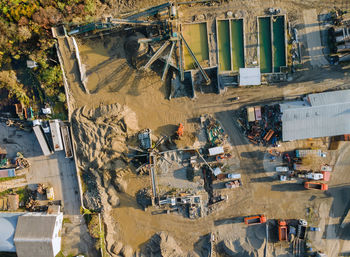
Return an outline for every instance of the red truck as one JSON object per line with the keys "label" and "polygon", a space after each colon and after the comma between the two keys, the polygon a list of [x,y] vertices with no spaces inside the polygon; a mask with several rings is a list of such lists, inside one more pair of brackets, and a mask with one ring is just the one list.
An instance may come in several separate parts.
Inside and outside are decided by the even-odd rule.
{"label": "red truck", "polygon": [[250,225],[266,223],[266,219],[265,215],[258,215],[256,216],[246,217],[244,218],[244,222],[246,225]]}
{"label": "red truck", "polygon": [[309,189],[315,189],[319,190],[324,191],[328,190],[328,185],[323,183],[313,182],[304,182],[304,188]]}
{"label": "red truck", "polygon": [[279,241],[286,241],[288,240],[287,227],[286,221],[282,220],[280,220],[278,221],[279,227],[278,226],[279,236]]}

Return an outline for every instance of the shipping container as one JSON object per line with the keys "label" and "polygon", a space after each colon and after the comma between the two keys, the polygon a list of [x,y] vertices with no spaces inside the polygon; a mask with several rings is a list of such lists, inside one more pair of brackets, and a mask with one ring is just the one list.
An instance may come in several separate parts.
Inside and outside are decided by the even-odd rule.
{"label": "shipping container", "polygon": [[247,110],[247,114],[248,122],[254,122],[255,120],[255,116],[254,107],[248,107]]}
{"label": "shipping container", "polygon": [[255,119],[258,120],[258,121],[262,119],[261,114],[261,108],[259,105],[258,107],[254,107],[255,113]]}
{"label": "shipping container", "polygon": [[37,125],[33,127],[33,129],[38,141],[43,153],[45,156],[49,156],[49,155],[53,154],[53,151],[50,145],[46,136],[43,131],[42,127],[39,125]]}
{"label": "shipping container", "polygon": [[60,129],[60,121],[56,119],[57,120],[50,120],[49,122],[51,133],[53,143],[54,151],[59,151],[63,150],[63,144]]}
{"label": "shipping container", "polygon": [[15,169],[13,168],[9,169],[1,169],[0,172],[0,178],[9,177],[15,177]]}
{"label": "shipping container", "polygon": [[322,156],[322,151],[320,150],[295,150],[295,153],[296,157],[301,158],[299,157],[315,156]]}

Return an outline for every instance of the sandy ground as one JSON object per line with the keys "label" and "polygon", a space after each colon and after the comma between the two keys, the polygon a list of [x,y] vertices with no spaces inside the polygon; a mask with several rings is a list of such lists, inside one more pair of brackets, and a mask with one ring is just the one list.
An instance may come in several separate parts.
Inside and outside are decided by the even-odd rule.
{"label": "sandy ground", "polygon": [[[73,61],[72,56],[62,40],[59,41],[66,73],[74,101],[72,110],[84,106],[95,108],[102,104],[118,103],[127,106],[136,113],[140,128],[151,128],[155,134],[165,134],[171,136],[174,132],[174,126],[181,122],[185,124],[186,133],[194,133],[196,119],[202,114],[209,113],[215,115],[222,123],[234,146],[234,153],[239,159],[240,172],[242,173],[244,186],[233,192],[229,200],[221,210],[197,221],[188,220],[174,214],[152,216],[149,211],[144,212],[136,203],[134,196],[137,190],[149,184],[149,177],[138,178],[131,174],[128,180],[128,190],[120,195],[120,206],[112,210],[112,218],[117,222],[119,230],[115,239],[129,245],[135,249],[140,247],[156,232],[162,230],[169,231],[183,249],[192,250],[201,237],[213,231],[221,234],[221,239],[231,237],[232,229],[225,226],[217,226],[214,221],[264,212],[268,218],[307,218],[309,208],[319,213],[313,222],[318,222],[322,229],[321,236],[316,234],[315,243],[320,250],[324,250],[331,256],[348,251],[349,247],[345,240],[339,239],[343,233],[338,229],[339,221],[346,211],[342,206],[347,206],[349,199],[343,195],[350,182],[345,171],[349,166],[349,154],[347,145],[341,153],[332,176],[331,189],[326,193],[311,191],[305,191],[301,185],[285,184],[265,179],[271,174],[265,173],[263,162],[264,153],[266,149],[248,144],[247,140],[242,136],[233,119],[234,111],[247,104],[269,102],[313,92],[319,92],[330,89],[344,89],[350,87],[348,71],[336,67],[328,67],[321,69],[305,65],[304,70],[293,75],[291,83],[247,88],[230,88],[221,95],[197,93],[197,97],[193,100],[182,98],[167,100],[169,90],[161,81],[159,75],[154,72],[143,73],[132,69],[124,58],[122,38],[118,35],[105,36],[102,40],[90,39],[78,41],[83,63],[86,67],[88,78],[87,86],[92,94],[86,94],[77,81],[76,65]],[[323,1],[240,1],[230,2],[227,8],[235,8],[262,15],[263,8],[273,6],[280,7],[289,14],[294,23],[303,23],[303,13],[299,10],[316,8],[317,12],[330,9],[336,4]],[[206,12],[210,7],[201,7],[193,12]],[[239,95],[240,101],[232,103],[229,99]],[[253,10],[257,5],[262,7]]]}

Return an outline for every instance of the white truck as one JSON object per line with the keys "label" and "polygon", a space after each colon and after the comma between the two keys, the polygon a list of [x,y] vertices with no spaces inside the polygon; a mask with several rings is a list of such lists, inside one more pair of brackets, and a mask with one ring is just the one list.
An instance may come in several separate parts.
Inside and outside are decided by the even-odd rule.
{"label": "white truck", "polygon": [[276,172],[288,172],[289,170],[289,168],[284,166],[280,166],[276,167],[275,171],[276,169]]}

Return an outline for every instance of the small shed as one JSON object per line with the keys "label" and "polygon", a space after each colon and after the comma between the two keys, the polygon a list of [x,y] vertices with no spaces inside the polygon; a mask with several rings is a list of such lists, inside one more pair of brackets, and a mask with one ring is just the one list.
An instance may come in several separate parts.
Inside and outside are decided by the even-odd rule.
{"label": "small shed", "polygon": [[249,86],[260,85],[261,83],[261,77],[260,68],[240,68],[239,71],[239,86]]}
{"label": "small shed", "polygon": [[224,152],[224,150],[222,146],[218,146],[220,147],[216,147],[210,148],[208,149],[209,153],[209,156],[213,156],[223,154]]}

